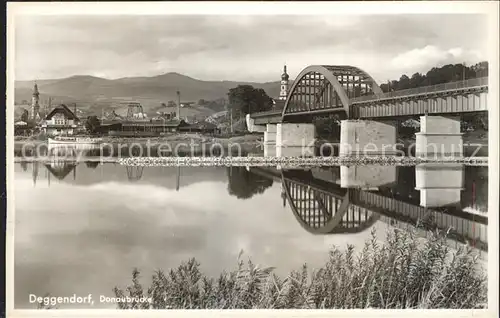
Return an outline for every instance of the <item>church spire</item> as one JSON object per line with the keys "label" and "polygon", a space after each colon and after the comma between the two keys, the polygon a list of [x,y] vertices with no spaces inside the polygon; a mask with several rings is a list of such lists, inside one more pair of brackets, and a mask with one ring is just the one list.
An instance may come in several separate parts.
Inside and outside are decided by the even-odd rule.
{"label": "church spire", "polygon": [[289,76],[287,73],[287,68],[285,63],[283,70],[283,74],[281,75],[280,90],[280,94],[279,99],[281,100],[285,100],[287,99],[288,89],[288,84]]}
{"label": "church spire", "polygon": [[287,67],[285,63],[283,70],[282,79],[286,80],[287,82],[289,78],[289,75],[287,73]]}
{"label": "church spire", "polygon": [[40,108],[39,101],[39,92],[38,87],[36,82],[35,81],[32,98],[31,113],[31,119],[36,120],[39,115]]}
{"label": "church spire", "polygon": [[35,80],[33,95],[35,97],[39,97],[39,92],[38,87],[36,82]]}

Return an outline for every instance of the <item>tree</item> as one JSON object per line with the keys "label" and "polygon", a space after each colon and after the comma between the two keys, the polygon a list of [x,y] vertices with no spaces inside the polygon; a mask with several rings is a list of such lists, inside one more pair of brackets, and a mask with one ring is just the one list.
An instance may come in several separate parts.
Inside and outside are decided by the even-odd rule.
{"label": "tree", "polygon": [[96,116],[88,116],[87,119],[85,123],[85,127],[88,132],[92,133],[96,133],[101,124],[99,118]]}
{"label": "tree", "polygon": [[412,75],[409,82],[410,88],[414,88],[419,87],[423,80],[423,75],[417,72]]}
{"label": "tree", "polygon": [[410,78],[408,76],[404,75],[402,75],[399,80],[399,85],[398,85],[401,90],[410,88]]}
{"label": "tree", "polygon": [[229,109],[233,111],[233,115],[235,115],[238,117],[251,113],[263,111],[271,109],[272,105],[272,100],[266,93],[263,89],[257,89],[250,85],[239,85],[235,88],[230,89],[228,94],[229,100]]}
{"label": "tree", "polygon": [[255,194],[262,193],[268,188],[272,186],[274,180],[268,179],[263,177],[246,170],[246,168],[242,167],[230,167],[227,169],[228,181],[228,193],[235,196],[240,199],[247,199],[253,197]]}

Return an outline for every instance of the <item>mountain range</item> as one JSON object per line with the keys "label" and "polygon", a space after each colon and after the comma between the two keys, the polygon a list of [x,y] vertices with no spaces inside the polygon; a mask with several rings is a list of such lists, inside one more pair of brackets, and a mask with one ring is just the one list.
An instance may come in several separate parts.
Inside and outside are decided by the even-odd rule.
{"label": "mountain range", "polygon": [[[102,110],[109,111],[114,110],[122,114],[124,106],[119,106],[121,101],[132,100],[140,102],[147,113],[155,112],[161,107],[161,103],[166,103],[171,100],[176,101],[177,97],[176,91],[180,91],[181,97],[181,102],[196,102],[200,99],[210,100],[227,99],[227,94],[230,89],[240,85],[245,84],[264,89],[269,96],[274,97],[279,95],[280,81],[263,83],[228,81],[203,81],[177,73],[167,73],[161,75],[149,77],[129,77],[117,79],[107,79],[93,76],[79,75],[61,79],[53,79],[37,80],[42,107],[48,103],[48,98],[51,97],[53,105],[61,103],[71,104],[75,103],[78,109],[86,113],[100,114]],[[19,108],[26,108],[30,105],[35,81],[15,81],[15,101]],[[197,110],[193,109],[184,111],[188,115],[193,115],[187,113],[212,112],[199,106]]]}

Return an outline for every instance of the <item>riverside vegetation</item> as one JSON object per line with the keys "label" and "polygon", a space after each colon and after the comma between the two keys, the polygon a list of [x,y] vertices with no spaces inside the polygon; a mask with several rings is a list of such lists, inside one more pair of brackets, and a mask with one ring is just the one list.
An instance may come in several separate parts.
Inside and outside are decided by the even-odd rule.
{"label": "riverside vegetation", "polygon": [[318,309],[335,308],[339,309],[360,308],[446,308],[450,309],[485,308],[487,301],[487,276],[470,247],[464,246],[456,250],[450,249],[446,242],[446,234],[433,232],[425,242],[417,238],[415,231],[405,232],[398,230],[387,231],[386,242],[378,242],[375,232],[358,254],[351,245],[344,250],[333,248],[330,252],[328,262],[311,274],[306,264],[283,279],[275,274],[272,267],[261,268],[250,261],[243,262],[240,255],[236,269],[223,273],[217,278],[206,277],[200,270],[200,265],[194,258],[167,272],[160,270],[154,273],[150,286],[146,288],[140,283],[140,271],[135,268],[132,274],[132,284],[124,290],[114,287],[115,297],[152,298],[152,303],[118,303],[118,309]]}

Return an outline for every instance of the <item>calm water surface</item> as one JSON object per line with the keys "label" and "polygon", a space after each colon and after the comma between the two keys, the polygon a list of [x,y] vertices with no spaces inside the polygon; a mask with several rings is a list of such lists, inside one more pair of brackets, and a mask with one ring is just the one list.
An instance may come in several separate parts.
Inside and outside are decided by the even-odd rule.
{"label": "calm water surface", "polygon": [[[29,294],[63,296],[92,294],[95,300],[101,295],[113,296],[112,287],[129,285],[132,270],[135,266],[141,270],[144,283],[149,283],[152,272],[158,268],[169,269],[195,256],[205,273],[216,277],[223,269],[234,269],[240,250],[256,264],[276,267],[277,274],[284,275],[306,263],[312,268],[323,266],[332,245],[343,247],[350,243],[360,250],[374,228],[382,235],[387,228],[410,229],[418,218],[425,219],[428,226],[443,228],[453,227],[450,246],[469,241],[485,259],[487,247],[487,168],[458,166],[380,167],[335,167],[324,169],[278,171],[273,168],[207,168],[127,167],[116,164],[76,163],[18,163],[15,168],[15,308],[36,308],[29,301]],[[93,308],[114,307],[115,305],[96,301]],[[339,213],[344,213],[336,222],[331,220]],[[447,180],[448,187],[442,188],[442,178]],[[76,305],[72,308],[89,308],[89,305]]]}

